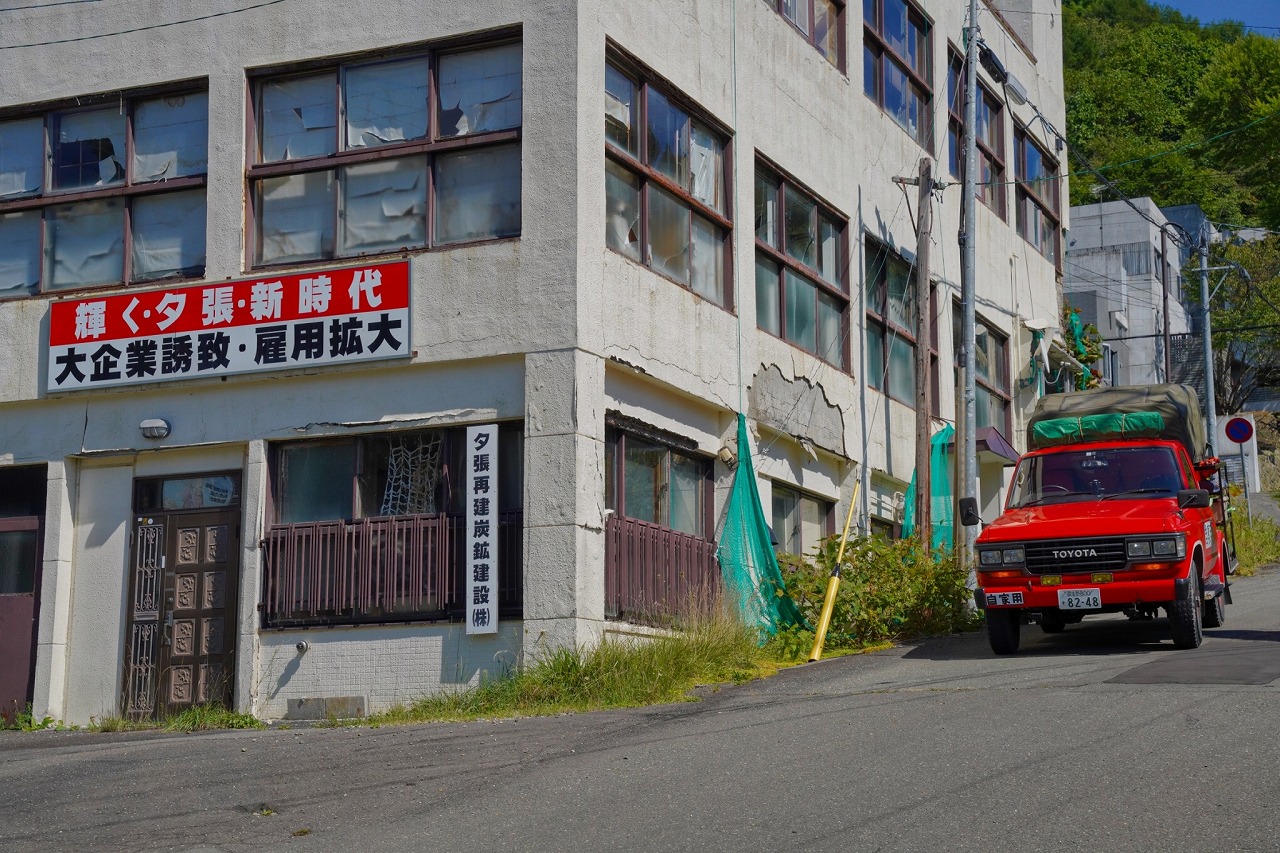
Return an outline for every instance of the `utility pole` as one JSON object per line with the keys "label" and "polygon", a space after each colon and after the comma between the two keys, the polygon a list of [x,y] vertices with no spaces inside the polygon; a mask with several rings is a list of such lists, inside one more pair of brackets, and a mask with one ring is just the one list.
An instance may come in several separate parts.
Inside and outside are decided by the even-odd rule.
{"label": "utility pole", "polygon": [[915,360],[916,390],[916,517],[922,543],[927,547],[932,546],[930,448],[932,427],[932,393],[930,377],[930,346],[932,339],[932,324],[930,290],[930,247],[932,223],[932,195],[931,160],[926,156],[920,160],[918,178],[918,226],[915,271],[916,337]]}
{"label": "utility pole", "polygon": [[1212,455],[1217,456],[1216,410],[1210,316],[1210,301],[1208,255],[1208,222],[1202,223],[1199,249],[1200,265],[1202,345],[1205,380],[1205,408],[1209,442]]}
{"label": "utility pole", "polygon": [[1163,382],[1172,382],[1170,324],[1170,313],[1169,294],[1170,284],[1167,272],[1170,268],[1168,257],[1169,242],[1167,233],[1162,226],[1160,233],[1161,237],[1161,268],[1158,272],[1162,287],[1163,313],[1163,365],[1164,369]]}
{"label": "utility pole", "polygon": [[[961,337],[963,396],[963,417],[957,412],[957,427],[963,427],[957,439],[957,495],[977,498],[975,383],[976,222],[977,152],[975,132],[977,119],[978,0],[969,0],[969,16],[966,41],[964,128],[963,225],[960,240],[962,250],[961,293],[962,320]],[[974,527],[956,525],[962,531],[961,564],[972,570],[976,532]]]}

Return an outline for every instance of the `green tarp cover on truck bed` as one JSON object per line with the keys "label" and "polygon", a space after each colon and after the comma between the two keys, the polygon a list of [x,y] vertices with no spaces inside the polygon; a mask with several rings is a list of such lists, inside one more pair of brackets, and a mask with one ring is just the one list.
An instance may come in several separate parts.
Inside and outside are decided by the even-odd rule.
{"label": "green tarp cover on truck bed", "polygon": [[1032,425],[1032,446],[1045,447],[1087,441],[1093,441],[1122,438],[1160,438],[1164,430],[1164,419],[1158,411],[1128,413],[1088,415],[1080,417],[1064,417],[1041,420]]}
{"label": "green tarp cover on truck bed", "polygon": [[1106,388],[1046,395],[1038,403],[1028,423],[1028,448],[1039,449],[1073,442],[1128,438],[1162,438],[1182,442],[1195,462],[1205,457],[1207,448],[1206,429],[1195,391],[1187,386],[1166,384],[1160,385]]}

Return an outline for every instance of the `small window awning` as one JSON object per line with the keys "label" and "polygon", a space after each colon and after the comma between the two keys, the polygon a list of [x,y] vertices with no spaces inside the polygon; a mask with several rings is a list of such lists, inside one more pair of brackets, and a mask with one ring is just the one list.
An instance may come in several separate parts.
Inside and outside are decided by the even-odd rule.
{"label": "small window awning", "polygon": [[[977,428],[975,436],[975,443],[979,464],[1000,464],[1005,467],[1015,465],[1020,455],[995,427],[988,426]],[[948,443],[948,452],[954,452],[955,443],[952,441]]]}
{"label": "small window awning", "polygon": [[976,430],[975,441],[979,461],[985,463],[999,463],[1006,467],[1011,466],[1017,462],[1019,454],[994,426],[981,427]]}

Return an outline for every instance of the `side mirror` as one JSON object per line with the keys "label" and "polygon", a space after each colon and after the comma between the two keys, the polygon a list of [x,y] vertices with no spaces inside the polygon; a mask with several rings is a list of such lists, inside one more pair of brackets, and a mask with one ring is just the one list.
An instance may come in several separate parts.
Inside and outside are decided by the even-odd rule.
{"label": "side mirror", "polygon": [[978,508],[977,498],[972,497],[960,498],[959,505],[960,521],[963,526],[969,527],[981,525],[982,520]]}
{"label": "side mirror", "polygon": [[1207,508],[1211,506],[1211,500],[1210,491],[1203,489],[1184,489],[1177,492],[1177,504],[1180,509],[1191,508]]}

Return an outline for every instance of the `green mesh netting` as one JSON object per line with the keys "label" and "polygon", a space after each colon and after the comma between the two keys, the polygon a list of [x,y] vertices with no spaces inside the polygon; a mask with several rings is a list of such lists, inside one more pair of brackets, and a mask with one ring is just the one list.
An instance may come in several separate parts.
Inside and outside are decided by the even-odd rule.
{"label": "green mesh netting", "polygon": [[[930,513],[932,530],[931,543],[933,548],[951,548],[953,543],[953,511],[952,454],[950,450],[954,440],[954,427],[948,423],[930,439]],[[916,528],[916,476],[914,471],[906,494],[903,533],[907,537],[914,535]]]}
{"label": "green mesh netting", "polygon": [[738,414],[738,464],[726,511],[726,518],[717,549],[717,556],[726,588],[746,623],[755,625],[764,636],[772,636],[781,628],[803,625],[805,621],[797,606],[786,592],[758,491],[745,417]]}

